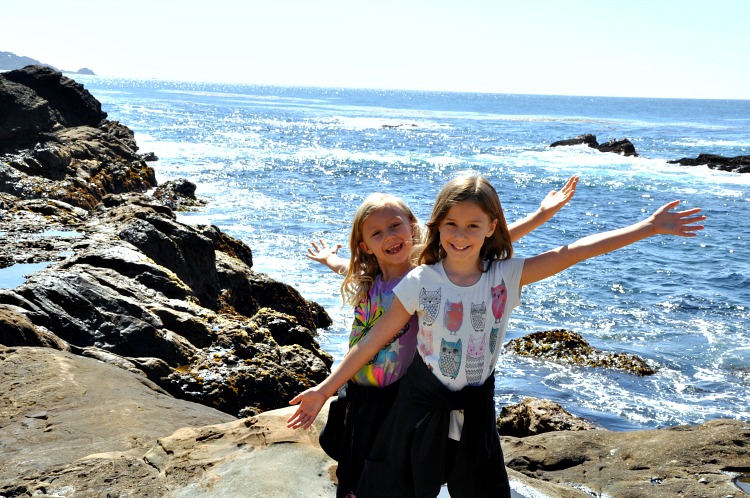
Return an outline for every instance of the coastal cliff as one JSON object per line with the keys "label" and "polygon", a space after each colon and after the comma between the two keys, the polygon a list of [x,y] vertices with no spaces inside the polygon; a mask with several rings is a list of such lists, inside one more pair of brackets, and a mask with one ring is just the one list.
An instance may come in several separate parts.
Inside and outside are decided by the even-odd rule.
{"label": "coastal cliff", "polygon": [[[332,364],[332,357],[320,348],[315,332],[331,323],[321,306],[306,300],[292,287],[253,270],[252,249],[212,225],[187,225],[177,221],[175,210],[202,208],[189,178],[158,185],[151,165],[154,155],[140,152],[130,128],[107,117],[98,101],[81,85],[48,67],[31,66],[0,75],[0,268],[26,267],[37,270],[21,283],[0,291],[0,381],[5,388],[0,395],[0,447],[5,458],[0,471],[0,496],[333,496],[334,464],[317,445],[317,434],[326,417],[321,413],[312,432],[290,431],[285,426],[290,397],[326,378]],[[697,426],[620,434],[570,422],[550,423],[562,410],[549,404],[529,402],[502,416],[502,426],[516,428],[503,438],[506,461],[516,488],[531,496],[742,496],[735,479],[750,472],[750,424],[726,419]]]}

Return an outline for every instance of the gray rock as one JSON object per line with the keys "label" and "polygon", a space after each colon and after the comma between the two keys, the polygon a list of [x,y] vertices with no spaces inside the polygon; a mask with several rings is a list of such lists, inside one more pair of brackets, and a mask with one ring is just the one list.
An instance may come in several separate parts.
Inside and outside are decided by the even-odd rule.
{"label": "gray rock", "polygon": [[750,424],[742,421],[719,419],[696,426],[682,426],[662,429],[621,432],[598,430],[571,432],[553,432],[522,438],[504,437],[502,443],[507,466],[529,477],[587,491],[592,496],[606,496],[614,498],[651,498],[657,496],[714,497],[741,496],[741,492],[733,481],[739,474],[750,474]]}

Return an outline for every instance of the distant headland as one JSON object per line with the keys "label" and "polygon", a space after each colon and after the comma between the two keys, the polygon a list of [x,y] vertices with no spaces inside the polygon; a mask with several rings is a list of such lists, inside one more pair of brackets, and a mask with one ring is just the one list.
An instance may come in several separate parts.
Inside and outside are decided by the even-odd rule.
{"label": "distant headland", "polygon": [[0,51],[0,71],[19,69],[29,65],[38,65],[47,66],[63,73],[67,73],[85,75],[95,75],[93,70],[86,68],[82,68],[76,71],[70,70],[60,69],[49,64],[46,64],[32,58],[24,56],[19,56],[10,52]]}

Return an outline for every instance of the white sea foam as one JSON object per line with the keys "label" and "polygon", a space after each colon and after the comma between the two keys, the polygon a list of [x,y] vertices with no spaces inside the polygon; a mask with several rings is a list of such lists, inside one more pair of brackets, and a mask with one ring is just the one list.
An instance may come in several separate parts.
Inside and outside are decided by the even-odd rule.
{"label": "white sea foam", "polygon": [[718,140],[695,139],[691,140],[675,141],[675,145],[700,148],[705,149],[715,147],[750,147],[750,141],[742,140]]}

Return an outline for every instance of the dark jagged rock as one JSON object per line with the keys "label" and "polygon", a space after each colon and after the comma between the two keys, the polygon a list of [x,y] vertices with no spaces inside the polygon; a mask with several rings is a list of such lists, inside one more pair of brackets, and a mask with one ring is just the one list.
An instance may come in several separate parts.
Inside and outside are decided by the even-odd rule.
{"label": "dark jagged rock", "polygon": [[599,144],[594,134],[585,134],[569,139],[553,142],[549,147],[584,145],[594,148],[602,152],[616,153],[625,156],[630,156],[637,157],[638,155],[633,144],[627,139],[612,139],[603,144]]}
{"label": "dark jagged rock", "polygon": [[87,126],[98,127],[107,115],[101,108],[101,104],[80,84],[47,66],[27,66],[22,69],[14,70],[3,73],[2,76],[5,80],[25,86],[47,101],[56,122],[65,127]]}
{"label": "dark jagged rock", "polygon": [[[677,164],[685,166],[698,166],[703,165],[707,166],[711,169],[739,173],[750,173],[750,156],[741,156],[729,157],[713,154],[706,154],[702,153],[695,158],[683,158],[675,160],[668,160],[667,164]],[[598,143],[594,134],[585,134],[574,138],[553,142],[549,147],[582,145],[583,144],[596,149],[602,152],[613,152],[625,156],[630,156],[637,157],[638,155],[632,143],[627,139],[613,139],[603,144]]]}
{"label": "dark jagged rock", "polygon": [[750,173],[750,156],[741,156],[729,157],[713,154],[700,154],[695,158],[683,158],[675,160],[667,161],[670,164],[677,164],[685,166],[694,166],[705,165],[712,169],[740,173]]}
{"label": "dark jagged rock", "polygon": [[194,226],[177,223],[173,208],[202,205],[195,196],[196,185],[183,179],[164,184],[155,196],[144,193],[156,186],[155,174],[139,153],[132,131],[118,122],[107,120],[99,103],[80,85],[47,67],[30,67],[0,75],[0,102],[11,107],[2,121],[5,138],[0,155],[0,230],[7,236],[0,250],[0,263],[3,267],[22,262],[49,264],[14,289],[0,290],[0,343],[52,347],[109,362],[139,372],[171,395],[205,404],[233,414],[260,412],[284,406],[291,397],[325,378],[333,361],[320,347],[315,337],[316,327],[331,321],[322,308],[306,301],[294,288],[252,271],[252,250],[214,226]]}
{"label": "dark jagged rock", "polygon": [[170,180],[158,186],[154,192],[153,197],[174,211],[185,211],[194,210],[202,207],[206,205],[206,201],[195,197],[196,185],[188,180],[181,177],[180,179]]}
{"label": "dark jagged rock", "polygon": [[[213,227],[180,225],[170,210],[140,194],[108,196],[105,203],[91,213],[76,229],[94,235],[74,242],[68,248],[75,254],[30,276],[24,284],[12,290],[0,291],[0,309],[8,305],[38,329],[49,330],[75,350],[98,348],[141,365],[147,376],[171,394],[236,414],[251,407],[254,413],[283,406],[292,396],[324,379],[332,363],[331,356],[320,349],[314,334],[318,319],[313,316],[312,306],[291,287],[254,272],[238,255],[251,262],[251,251]],[[39,338],[26,343],[16,338],[13,344],[39,344]],[[232,255],[220,251],[222,247],[234,248]],[[160,360],[145,364],[144,357]]]}
{"label": "dark jagged rock", "polygon": [[0,180],[0,193],[8,193],[20,199],[54,199],[88,210],[94,208],[108,193],[144,192],[156,186],[155,174],[137,152],[138,148],[131,130],[117,122],[107,120],[99,102],[81,85],[49,67],[29,66],[22,69],[0,74]]}
{"label": "dark jagged rock", "polygon": [[565,146],[586,145],[596,149],[599,145],[595,135],[591,134],[584,134],[571,139],[567,139],[554,142],[549,146],[552,147]]}
{"label": "dark jagged rock", "polygon": [[523,356],[532,356],[572,364],[593,367],[615,368],[639,375],[651,375],[656,372],[642,359],[634,355],[622,353],[607,353],[592,347],[586,342],[580,334],[567,330],[560,329],[533,333],[508,341],[503,347],[505,352]]}
{"label": "dark jagged rock", "polygon": [[48,102],[31,89],[25,86],[6,79],[0,73],[0,153],[3,149],[3,144],[10,141],[17,142],[30,142],[41,133],[50,131],[55,123],[52,111]]}
{"label": "dark jagged rock", "polygon": [[600,145],[596,148],[601,152],[615,153],[624,156],[637,157],[638,155],[633,144],[627,139],[612,139]]}

